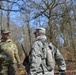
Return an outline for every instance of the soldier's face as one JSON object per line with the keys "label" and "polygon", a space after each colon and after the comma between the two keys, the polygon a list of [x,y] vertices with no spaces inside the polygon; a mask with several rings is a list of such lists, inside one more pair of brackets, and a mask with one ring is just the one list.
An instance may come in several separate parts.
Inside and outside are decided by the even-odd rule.
{"label": "soldier's face", "polygon": [[35,34],[35,38],[37,38],[39,34],[38,33],[37,31]]}
{"label": "soldier's face", "polygon": [[9,33],[2,33],[2,37],[4,40],[8,39],[9,35]]}

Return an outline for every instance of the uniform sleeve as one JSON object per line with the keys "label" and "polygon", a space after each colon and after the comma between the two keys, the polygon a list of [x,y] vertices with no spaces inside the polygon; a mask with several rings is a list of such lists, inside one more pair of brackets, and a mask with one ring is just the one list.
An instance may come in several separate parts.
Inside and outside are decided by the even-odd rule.
{"label": "uniform sleeve", "polygon": [[16,45],[17,44],[13,44],[15,45],[15,51],[14,52],[17,63],[20,63],[20,59],[18,53],[18,49]]}
{"label": "uniform sleeve", "polygon": [[20,59],[18,53],[18,49],[15,43],[14,46],[14,55],[18,64],[20,64]]}
{"label": "uniform sleeve", "polygon": [[[30,57],[30,64],[31,62],[30,67],[30,71],[29,75],[36,75],[39,70],[39,69],[41,62],[41,55],[40,48],[37,42],[33,43],[31,50]],[[40,69],[40,71],[41,71],[41,70]]]}
{"label": "uniform sleeve", "polygon": [[55,48],[56,49],[55,56],[55,60],[59,68],[59,70],[66,70],[66,66],[65,61],[59,50]]}

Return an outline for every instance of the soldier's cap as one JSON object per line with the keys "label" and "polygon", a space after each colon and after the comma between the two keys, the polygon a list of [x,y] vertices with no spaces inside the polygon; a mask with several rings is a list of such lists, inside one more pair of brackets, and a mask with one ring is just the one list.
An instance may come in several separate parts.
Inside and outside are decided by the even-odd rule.
{"label": "soldier's cap", "polygon": [[11,32],[8,30],[10,29],[2,29],[1,32],[2,33],[6,34]]}
{"label": "soldier's cap", "polygon": [[45,36],[46,32],[46,29],[42,27],[40,27],[36,29],[34,33],[34,35],[37,31],[39,34],[44,34]]}

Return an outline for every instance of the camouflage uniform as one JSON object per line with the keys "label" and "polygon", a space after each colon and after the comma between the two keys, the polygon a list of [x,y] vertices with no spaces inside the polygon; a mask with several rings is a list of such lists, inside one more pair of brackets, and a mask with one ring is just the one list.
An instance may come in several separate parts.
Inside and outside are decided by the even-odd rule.
{"label": "camouflage uniform", "polygon": [[18,50],[15,43],[10,39],[8,38],[5,42],[2,38],[0,41],[0,75],[16,75],[16,66],[20,64],[20,60],[18,54]]}
{"label": "camouflage uniform", "polygon": [[[42,61],[42,52],[41,51],[43,50],[41,50],[43,47],[43,43],[40,41],[46,41],[47,39],[48,38],[44,35],[39,35],[33,43],[32,46],[30,53],[30,64],[31,62],[30,66],[30,70],[29,75],[54,75],[54,69],[53,69],[50,71],[49,72],[43,64],[42,66],[42,63],[46,64],[46,58],[43,63]],[[64,59],[59,51],[54,45],[50,43],[50,44],[52,48],[53,55],[53,59],[56,60],[57,64],[58,64],[59,70],[61,70],[65,71],[66,69],[66,67]],[[54,67],[55,63],[55,61],[53,64]],[[42,33],[42,32],[41,31],[41,33]]]}

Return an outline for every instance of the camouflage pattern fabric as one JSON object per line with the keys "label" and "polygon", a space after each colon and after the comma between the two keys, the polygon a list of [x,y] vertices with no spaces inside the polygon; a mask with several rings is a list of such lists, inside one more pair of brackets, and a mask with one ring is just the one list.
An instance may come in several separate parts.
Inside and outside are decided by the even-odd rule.
{"label": "camouflage pattern fabric", "polygon": [[17,70],[16,65],[8,65],[6,66],[0,66],[0,75],[16,75],[16,68]]}
{"label": "camouflage pattern fabric", "polygon": [[8,67],[6,66],[1,66],[0,64],[0,75],[8,75]]}
{"label": "camouflage pattern fabric", "polygon": [[[31,48],[31,51],[30,51],[30,72],[29,72],[29,75],[54,75],[54,69],[52,71],[48,71],[45,66],[43,65],[43,62],[42,62],[42,52],[41,52],[43,48],[43,43],[41,41],[46,41],[47,40],[47,37],[44,35],[38,36],[36,39],[33,43]],[[58,65],[59,70],[64,70],[65,71],[66,70],[66,64],[65,64],[65,61],[63,57],[59,51],[54,45],[51,45],[52,48],[52,52],[53,52],[53,59],[54,59],[54,61],[56,61],[57,65]],[[44,55],[45,56],[45,59],[44,59],[44,64],[46,64],[46,54]],[[54,65],[52,65],[53,67]],[[40,40],[42,40],[40,41]],[[55,62],[54,63],[55,64]],[[39,41],[38,41],[39,40]]]}
{"label": "camouflage pattern fabric", "polygon": [[8,65],[8,75],[16,75],[16,70],[17,68],[15,64],[13,65]]}
{"label": "camouflage pattern fabric", "polygon": [[[9,68],[11,67],[12,68],[12,71],[11,72],[13,72],[14,71],[15,72],[15,67],[13,67],[12,65],[14,65],[14,64],[19,64],[20,63],[20,60],[18,55],[18,50],[15,43],[11,39],[8,39],[7,41],[4,41],[3,39],[0,40],[0,53],[2,55],[2,58],[0,58],[1,61],[0,61],[0,68],[3,70],[0,70],[0,73],[2,73],[2,75],[9,75],[8,73]],[[13,75],[15,75],[15,73]],[[9,74],[12,75],[12,74]],[[9,66],[10,65],[10,67]],[[7,72],[5,73],[5,72]],[[11,66],[12,66],[12,67]],[[0,74],[1,75],[1,74]]]}

